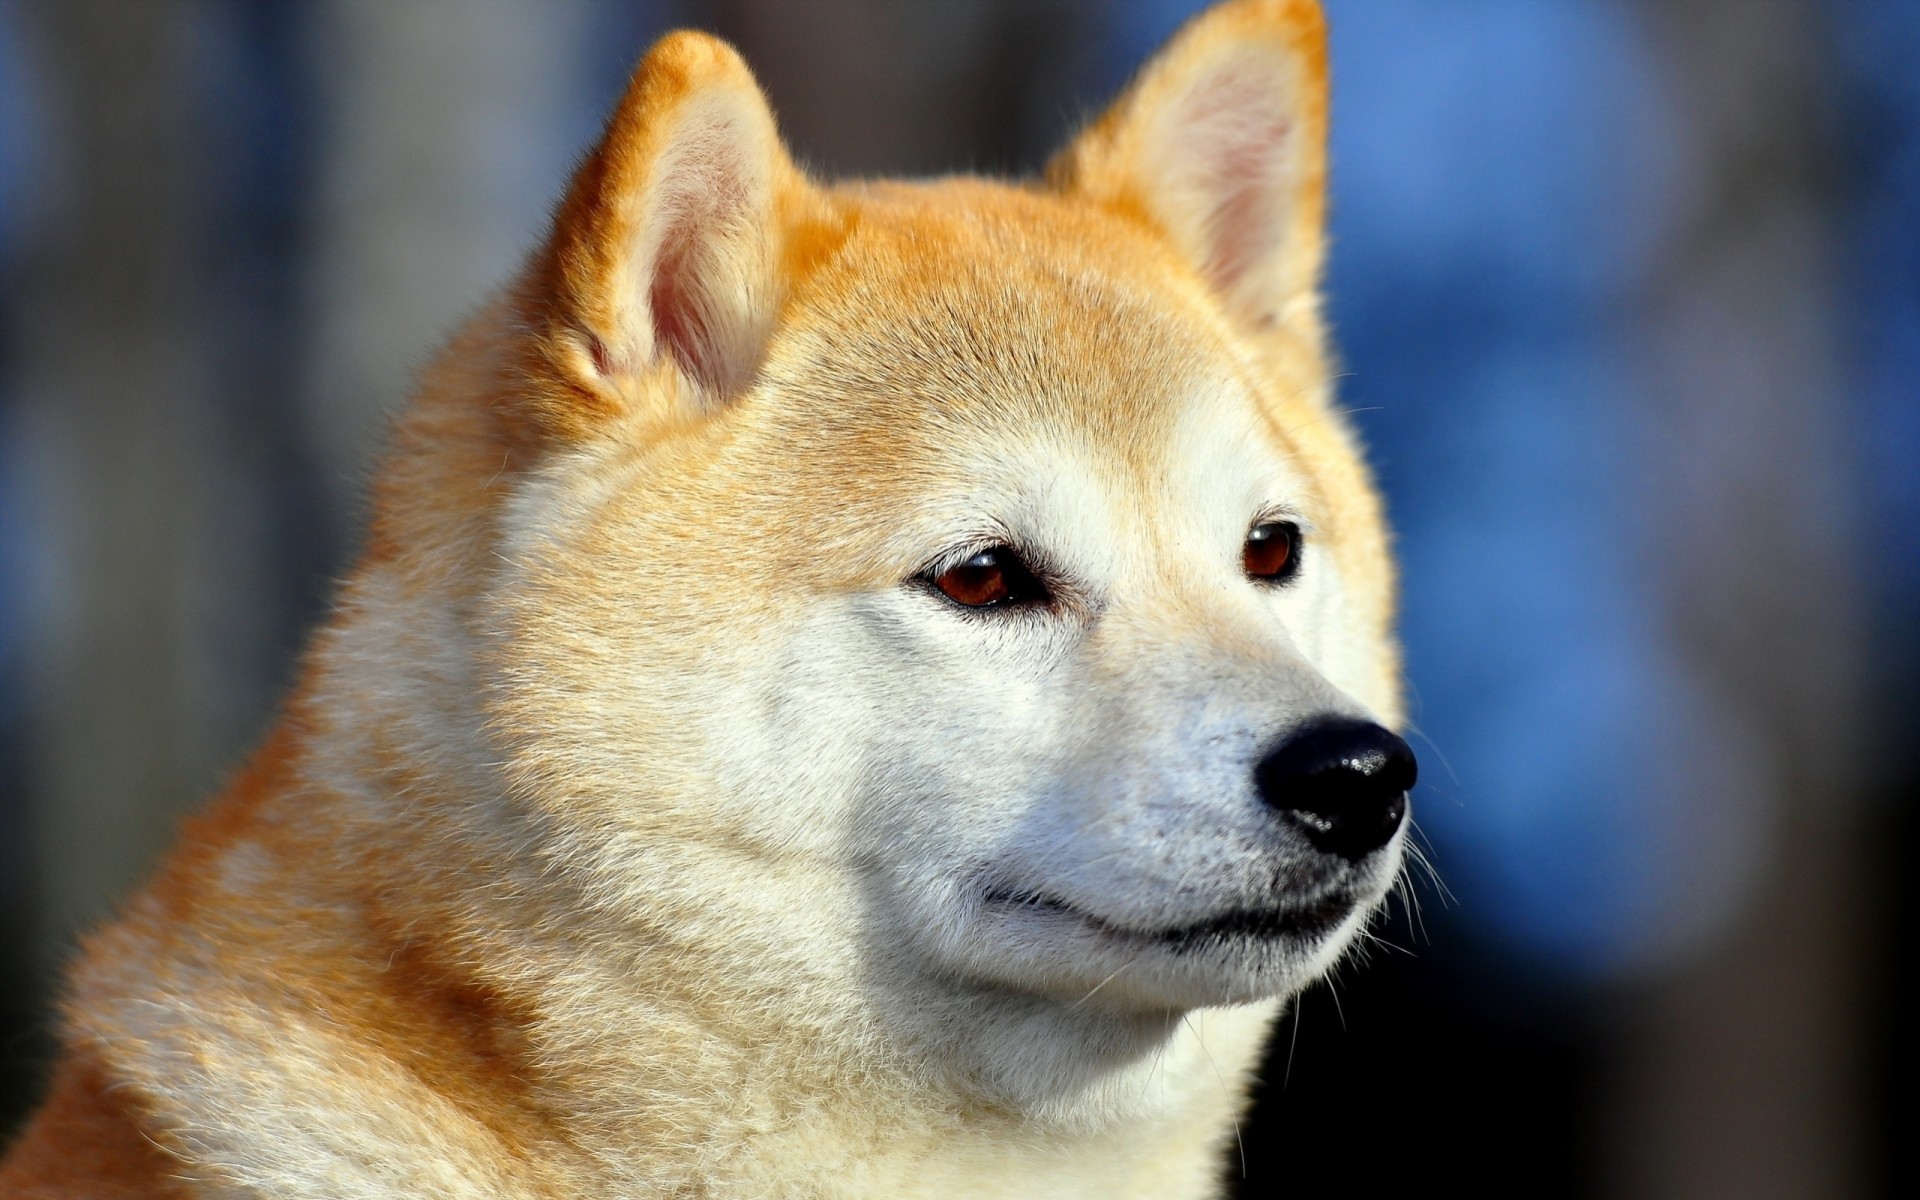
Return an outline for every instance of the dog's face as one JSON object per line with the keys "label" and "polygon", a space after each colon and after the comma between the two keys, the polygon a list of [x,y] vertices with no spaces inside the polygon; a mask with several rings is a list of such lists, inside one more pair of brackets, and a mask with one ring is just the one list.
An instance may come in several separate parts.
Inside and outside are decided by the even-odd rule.
{"label": "dog's face", "polygon": [[507,513],[492,712],[522,787],[561,829],[562,863],[652,936],[803,963],[854,956],[862,973],[1153,1015],[1297,991],[1338,956],[1398,872],[1413,760],[1379,723],[1397,716],[1384,533],[1363,472],[1330,405],[1315,302],[1324,75],[1306,5],[1244,4],[1190,28],[1108,117],[1061,157],[1046,189],[958,181],[820,193],[791,171],[739,63],[712,43],[683,38],[657,49],[569,202],[528,319],[563,379],[532,405],[557,442]]}
{"label": "dog's face", "polygon": [[[1399,751],[1366,724],[1377,671],[1332,531],[1340,525],[1260,375],[1203,307],[1122,263],[1161,263],[1148,240],[1045,201],[972,199],[992,215],[933,216],[911,194],[863,199],[861,225],[796,318],[707,473],[719,490],[701,503],[741,505],[738,525],[715,513],[690,555],[758,558],[765,608],[708,716],[709,757],[728,768],[716,789],[750,808],[760,836],[793,845],[809,841],[863,879],[871,928],[951,971],[1076,1000],[1101,984],[1101,1002],[1166,1008],[1255,998],[1295,988],[1324,968],[1395,873],[1404,779],[1392,774],[1338,819],[1372,825],[1340,846],[1294,811],[1288,784],[1262,794],[1258,765],[1292,737],[1345,724],[1348,755]],[[653,506],[641,502],[623,542],[646,540]],[[1280,385],[1317,390],[1311,376]]]}

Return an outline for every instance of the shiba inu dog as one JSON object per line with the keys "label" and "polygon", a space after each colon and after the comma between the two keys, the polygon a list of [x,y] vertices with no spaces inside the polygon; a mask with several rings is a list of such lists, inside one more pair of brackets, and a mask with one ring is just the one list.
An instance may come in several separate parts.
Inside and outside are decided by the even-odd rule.
{"label": "shiba inu dog", "polygon": [[1414,760],[1401,740],[1390,565],[1379,503],[1332,397],[1320,302],[1327,81],[1322,17],[1312,0],[1237,0],[1195,18],[1039,180],[818,185],[788,160],[766,102],[736,53],[707,35],[675,33],[652,48],[521,277],[453,340],[427,375],[378,482],[369,540],[273,737],[116,922],[90,939],[70,982],[64,1056],[47,1102],[0,1171],[7,1197],[1180,1197],[1218,1194],[1233,1123],[1276,1008],[1340,957],[1398,874]]}

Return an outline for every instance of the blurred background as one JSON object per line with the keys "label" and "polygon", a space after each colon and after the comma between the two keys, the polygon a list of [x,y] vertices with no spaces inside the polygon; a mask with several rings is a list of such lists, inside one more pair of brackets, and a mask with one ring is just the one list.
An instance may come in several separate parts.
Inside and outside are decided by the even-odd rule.
{"label": "blurred background", "polygon": [[[1346,364],[1341,392],[1372,447],[1401,540],[1408,661],[1424,776],[1415,811],[1444,888],[1424,879],[1385,929],[1392,945],[1307,995],[1281,1031],[1233,1173],[1244,1197],[1467,1187],[1480,1196],[1802,1198],[1920,1194],[1914,1139],[1917,895],[1911,870],[1920,751],[1920,0],[1328,0],[1334,53],[1332,313]],[[363,483],[388,421],[435,341],[513,269],[640,51],[664,29],[694,23],[730,36],[756,65],[800,157],[824,173],[1030,172],[1197,4],[1187,0],[0,0],[0,1133],[11,1128],[40,1086],[58,965],[266,729],[301,639],[356,549]]]}

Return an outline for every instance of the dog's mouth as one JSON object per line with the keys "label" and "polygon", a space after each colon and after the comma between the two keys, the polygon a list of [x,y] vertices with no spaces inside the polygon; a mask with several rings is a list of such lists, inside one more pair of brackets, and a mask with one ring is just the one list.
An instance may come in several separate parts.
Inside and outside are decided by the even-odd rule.
{"label": "dog's mouth", "polygon": [[984,896],[988,907],[1070,919],[1109,937],[1143,945],[1156,945],[1179,954],[1238,943],[1284,941],[1314,942],[1329,936],[1356,911],[1357,901],[1343,892],[1330,893],[1302,903],[1263,909],[1234,908],[1192,923],[1152,929],[1132,928],[1098,916],[1054,896],[1036,890],[996,889]]}

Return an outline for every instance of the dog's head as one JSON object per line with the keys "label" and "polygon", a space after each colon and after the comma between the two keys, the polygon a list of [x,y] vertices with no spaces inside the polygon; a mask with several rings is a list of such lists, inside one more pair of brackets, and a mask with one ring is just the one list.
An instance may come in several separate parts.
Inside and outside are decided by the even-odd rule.
{"label": "dog's head", "polygon": [[791,165],[754,81],[732,50],[699,34],[670,36],[649,54],[514,299],[518,350],[499,370],[506,456],[524,465],[500,518],[503,570],[488,599],[489,710],[519,788],[552,825],[555,864],[654,940],[702,962],[748,953],[783,960],[787,979],[849,954],[862,974],[1118,1012],[1160,1014],[1296,991],[1332,963],[1386,891],[1400,864],[1413,759],[1399,738],[1388,558],[1377,503],[1331,394],[1320,318],[1326,74],[1320,17],[1308,0],[1251,0],[1214,10],[1185,29],[1109,112],[1028,186],[959,180],[822,189]]}

